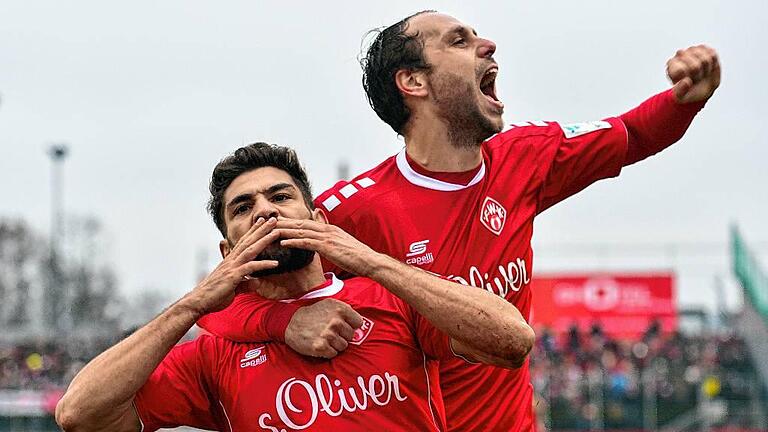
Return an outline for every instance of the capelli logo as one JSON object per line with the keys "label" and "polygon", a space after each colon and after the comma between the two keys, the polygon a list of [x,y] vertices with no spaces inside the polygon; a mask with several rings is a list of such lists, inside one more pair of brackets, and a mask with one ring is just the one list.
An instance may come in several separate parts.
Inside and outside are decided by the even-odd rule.
{"label": "capelli logo", "polygon": [[240,360],[240,367],[243,368],[255,366],[262,364],[267,361],[267,356],[265,351],[266,347],[262,346],[255,348],[248,351],[244,354],[244,358]]}

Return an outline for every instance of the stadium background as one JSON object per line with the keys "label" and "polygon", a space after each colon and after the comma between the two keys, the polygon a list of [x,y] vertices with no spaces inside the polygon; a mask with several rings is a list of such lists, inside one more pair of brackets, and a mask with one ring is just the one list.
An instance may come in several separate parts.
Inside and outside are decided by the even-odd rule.
{"label": "stadium background", "polygon": [[[654,313],[646,313],[640,333],[617,336],[588,317],[575,332],[566,320],[550,333],[538,322],[532,371],[542,425],[551,430],[759,430],[768,428],[766,394],[767,361],[765,256],[768,251],[768,209],[763,132],[766,57],[756,55],[768,40],[765,2],[657,1],[618,5],[607,0],[584,2],[476,2],[470,7],[457,1],[287,6],[275,3],[238,2],[221,8],[200,2],[140,2],[119,6],[91,2],[9,1],[0,5],[0,316],[0,431],[54,431],[49,412],[64,385],[84,362],[179,296],[215,264],[217,233],[203,211],[206,178],[214,162],[240,144],[260,139],[295,146],[305,161],[317,191],[378,162],[402,146],[364,103],[355,59],[364,31],[420,9],[433,8],[454,14],[499,44],[499,92],[507,106],[506,122],[533,119],[590,120],[623,111],[664,86],[663,64],[676,48],[705,41],[721,51],[725,83],[681,143],[657,157],[626,170],[618,180],[601,183],[539,217],[534,240],[535,277],[605,279],[626,275],[669,275],[672,285],[669,298],[678,332],[654,331]],[[555,297],[574,301],[595,290],[571,282],[569,292]],[[597,312],[582,308],[586,318]]]}

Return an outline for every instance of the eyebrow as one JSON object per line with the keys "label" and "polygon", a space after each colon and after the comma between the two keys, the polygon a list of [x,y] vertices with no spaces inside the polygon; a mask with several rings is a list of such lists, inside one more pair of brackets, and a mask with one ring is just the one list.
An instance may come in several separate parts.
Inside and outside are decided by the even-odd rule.
{"label": "eyebrow", "polygon": [[[288,183],[277,183],[258,193],[262,193],[266,195],[271,195],[281,190],[290,188],[294,188],[296,187]],[[250,193],[246,193],[236,196],[226,205],[227,209],[243,202],[250,201],[253,199],[254,194]]]}
{"label": "eyebrow", "polygon": [[466,35],[471,32],[473,35],[477,36],[477,33],[475,29],[466,26],[460,25],[456,25],[446,32],[446,35]]}

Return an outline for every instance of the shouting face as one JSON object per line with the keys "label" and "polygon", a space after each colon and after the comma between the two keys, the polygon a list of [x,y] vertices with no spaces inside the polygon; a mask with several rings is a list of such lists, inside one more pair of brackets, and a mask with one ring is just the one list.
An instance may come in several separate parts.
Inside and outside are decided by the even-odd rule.
{"label": "shouting face", "polygon": [[478,145],[485,139],[502,130],[503,126],[502,116],[505,105],[497,98],[495,81],[498,73],[498,66],[493,58],[496,46],[492,41],[478,37],[476,31],[452,17],[437,13],[425,13],[414,17],[409,20],[407,33],[419,33],[424,43],[424,56],[430,67],[427,77],[427,84],[432,110],[437,113],[447,126],[453,142],[458,145]]}

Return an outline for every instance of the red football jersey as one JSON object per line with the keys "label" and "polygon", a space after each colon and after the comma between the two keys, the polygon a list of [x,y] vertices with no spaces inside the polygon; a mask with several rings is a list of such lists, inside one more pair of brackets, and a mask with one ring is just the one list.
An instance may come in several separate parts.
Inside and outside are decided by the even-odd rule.
{"label": "red football jersey", "polygon": [[308,429],[322,431],[355,431],[384,430],[445,431],[442,406],[433,406],[427,366],[428,360],[453,358],[448,337],[436,329],[408,305],[375,282],[362,278],[353,278],[342,282],[329,274],[328,282],[295,301],[309,304],[324,298],[335,298],[349,304],[365,318],[346,351],[331,360],[301,356],[282,343],[237,343],[208,334],[173,348],[137,394],[135,404],[145,432],[183,425],[223,431],[260,431],[283,432]]}
{"label": "red football jersey", "polygon": [[[482,144],[483,162],[476,175],[466,184],[454,184],[417,171],[409,162],[404,150],[349,182],[341,182],[315,199],[316,206],[322,209],[331,223],[339,226],[375,250],[467,285],[483,288],[512,302],[528,320],[532,296],[529,287],[532,265],[531,241],[534,217],[540,212],[600,179],[618,175],[625,160],[628,136],[623,123],[617,117],[601,121],[561,125],[549,122],[518,123]],[[532,396],[528,364],[514,371],[485,365],[471,365],[453,358],[441,361],[439,380],[444,399],[449,431],[520,431],[533,429]]]}

